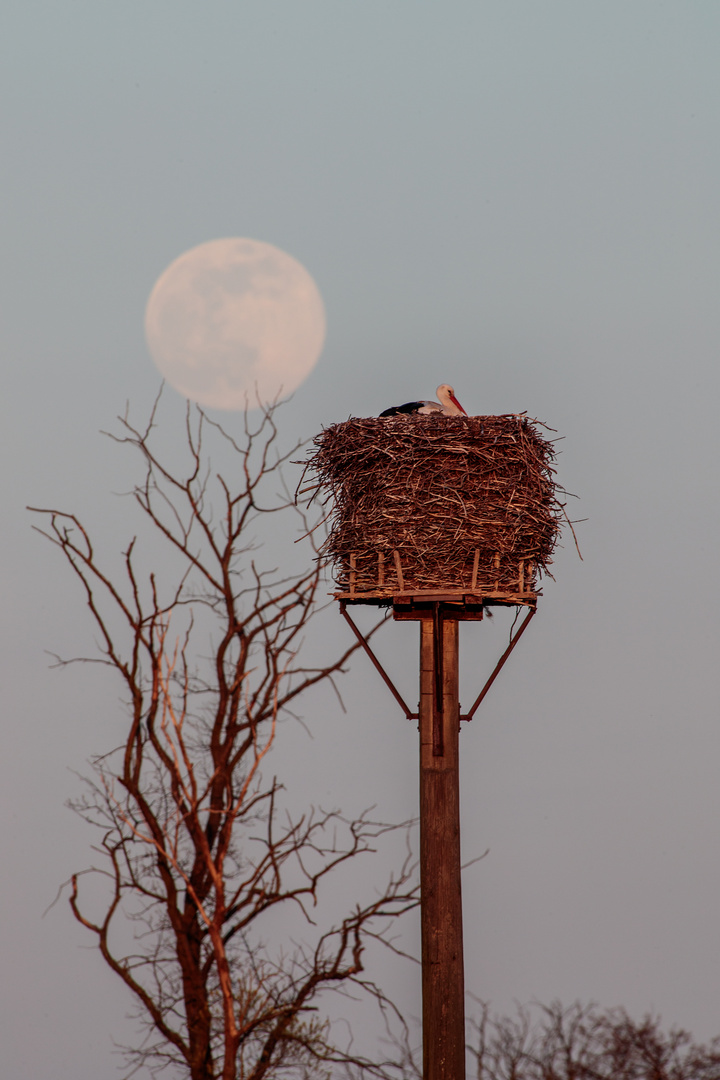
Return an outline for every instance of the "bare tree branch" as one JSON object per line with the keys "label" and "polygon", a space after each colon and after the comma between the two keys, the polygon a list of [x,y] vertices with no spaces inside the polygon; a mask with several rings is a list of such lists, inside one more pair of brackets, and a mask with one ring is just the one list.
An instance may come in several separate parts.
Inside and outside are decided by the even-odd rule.
{"label": "bare tree branch", "polygon": [[[401,1077],[399,1061],[375,1062],[335,1043],[317,1008],[323,991],[355,989],[371,996],[386,1017],[394,1010],[377,986],[363,977],[365,943],[381,941],[396,951],[388,930],[396,918],[419,903],[414,870],[410,857],[379,893],[326,930],[316,928],[322,887],[347,864],[370,853],[396,828],[374,820],[368,811],[355,818],[317,808],[293,817],[281,808],[282,786],[261,772],[277,736],[279,718],[300,695],[344,671],[356,643],[313,668],[300,660],[303,636],[320,603],[321,571],[315,548],[310,568],[295,575],[259,568],[252,531],[259,521],[293,516],[299,530],[312,538],[314,529],[284,488],[274,495],[269,482],[298,448],[280,454],[273,407],[265,410],[254,427],[247,418],[242,443],[198,409],[188,408],[185,420],[186,460],[169,464],[156,448],[158,401],[144,427],[134,425],[126,412],[115,440],[140,454],[144,475],[131,494],[163,555],[143,555],[144,532],[124,548],[121,572],[107,570],[83,523],[73,514],[55,509],[36,510],[46,518],[42,532],[62,553],[78,579],[97,632],[99,656],[79,658],[108,664],[121,678],[129,719],[123,746],[93,760],[94,775],[73,808],[100,831],[104,865],[71,876],[70,903],[74,916],[94,937],[105,962],[130,990],[147,1035],[140,1046],[126,1049],[130,1067],[156,1073],[171,1065],[192,1080],[255,1080],[328,1075],[338,1067],[353,1067],[361,1077]],[[298,911],[314,941],[275,952],[260,936],[263,922],[272,910]],[[109,885],[98,914],[92,915],[97,900],[84,901],[80,883],[88,873]],[[219,474],[211,466],[207,444],[213,442],[233,463]]]}

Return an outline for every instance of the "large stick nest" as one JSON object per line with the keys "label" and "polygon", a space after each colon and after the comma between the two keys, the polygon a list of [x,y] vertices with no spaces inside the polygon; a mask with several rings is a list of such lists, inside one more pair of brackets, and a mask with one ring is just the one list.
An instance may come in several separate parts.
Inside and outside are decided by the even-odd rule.
{"label": "large stick nest", "polygon": [[343,593],[384,595],[427,590],[470,590],[480,593],[534,593],[540,573],[547,572],[565,512],[555,480],[553,443],[540,435],[537,421],[512,414],[495,416],[449,417],[442,415],[353,419],[331,426],[317,436],[304,473],[313,479],[301,490],[330,503],[330,530],[320,553],[334,564],[335,580]]}

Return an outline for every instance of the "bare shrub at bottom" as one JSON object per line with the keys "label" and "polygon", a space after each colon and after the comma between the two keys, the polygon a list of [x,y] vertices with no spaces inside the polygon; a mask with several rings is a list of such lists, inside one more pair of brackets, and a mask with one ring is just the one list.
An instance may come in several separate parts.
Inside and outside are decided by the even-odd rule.
{"label": "bare shrub at bottom", "polygon": [[696,1044],[685,1030],[672,1028],[665,1032],[658,1017],[646,1016],[640,1021],[633,1020],[623,1008],[601,1010],[598,1006],[575,1004],[567,1008],[555,1001],[549,1006],[520,1007],[515,1018],[491,1017],[488,1007],[482,1005],[479,1017],[474,1023],[474,1037],[469,1045],[477,1080],[720,1080],[720,1038],[704,1045]]}

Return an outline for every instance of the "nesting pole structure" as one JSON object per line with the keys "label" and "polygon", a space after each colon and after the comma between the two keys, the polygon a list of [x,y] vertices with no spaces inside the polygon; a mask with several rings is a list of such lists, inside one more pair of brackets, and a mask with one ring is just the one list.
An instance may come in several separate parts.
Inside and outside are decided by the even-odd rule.
{"label": "nesting pole structure", "polygon": [[[553,445],[526,415],[451,417],[437,414],[349,420],[324,430],[317,438],[304,475],[312,477],[301,489],[330,502],[331,528],[320,554],[333,564],[341,611],[408,718],[418,720],[420,739],[420,847],[424,1080],[465,1080],[464,990],[459,795],[459,721],[471,719],[536,610],[539,579],[550,563],[564,511],[555,481]],[[347,609],[358,604],[392,607],[393,619],[420,623],[420,697],[417,712],[410,711]],[[480,619],[493,606],[524,608],[526,616],[467,714],[460,713],[458,671],[459,622]]]}

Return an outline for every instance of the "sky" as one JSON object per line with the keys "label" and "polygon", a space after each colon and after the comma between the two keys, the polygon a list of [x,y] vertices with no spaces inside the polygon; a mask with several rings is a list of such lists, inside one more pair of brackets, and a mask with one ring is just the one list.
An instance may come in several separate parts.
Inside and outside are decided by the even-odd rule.
{"label": "sky", "polygon": [[[447,380],[470,413],[530,412],[562,436],[557,478],[572,493],[583,562],[566,537],[534,621],[461,741],[463,857],[489,853],[464,874],[466,987],[502,1014],[516,1001],[591,1000],[641,1015],[650,1009],[704,1039],[720,1033],[720,784],[720,718],[717,699],[718,499],[716,429],[720,343],[720,9],[714,0],[565,2],[382,0],[130,1],[5,2],[0,18],[2,118],[0,292],[4,456],[0,574],[3,630],[0,858],[4,869],[0,950],[3,1066],[15,1080],[91,1080],[118,1075],[113,1043],[132,1036],[127,999],[62,901],[43,916],[62,882],[91,859],[92,834],[65,809],[89,756],[113,746],[121,723],[116,690],[94,669],[50,670],[48,652],[87,653],[93,634],[82,599],[56,553],[32,531],[26,504],[75,510],[107,551],[120,551],[129,528],[121,492],[133,483],[132,462],[101,434],[127,406],[146,417],[160,383],[143,338],[144,305],[159,274],[186,249],[220,237],[245,236],[273,244],[299,260],[314,277],[326,305],[327,341],[318,366],[284,409],[284,438],[310,438],[328,424],[425,396]],[[417,736],[361,656],[343,684],[344,715],[329,694],[307,700],[304,729],[286,725],[277,752],[291,795],[407,819],[417,808]],[[500,619],[462,629],[462,704],[467,707],[504,646],[508,626]],[[378,646],[408,700],[417,692],[417,626],[397,624]],[[419,1013],[418,972],[380,971],[408,1013]],[[333,611],[318,622],[316,648],[329,647],[348,631]],[[168,390],[167,424],[180,421],[184,401]]]}

